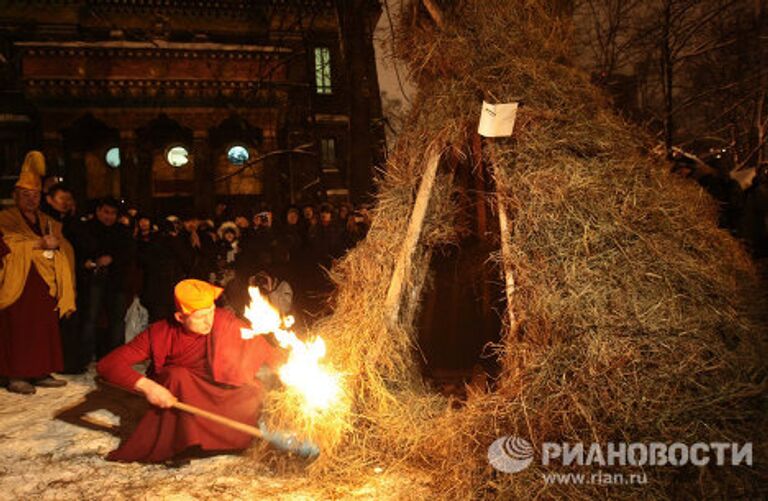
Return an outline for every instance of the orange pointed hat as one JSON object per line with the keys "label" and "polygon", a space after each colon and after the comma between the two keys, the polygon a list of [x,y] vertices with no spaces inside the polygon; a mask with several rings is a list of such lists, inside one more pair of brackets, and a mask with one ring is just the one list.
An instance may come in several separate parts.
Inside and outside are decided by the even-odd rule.
{"label": "orange pointed hat", "polygon": [[175,287],[174,293],[177,309],[184,314],[187,315],[197,310],[208,308],[214,305],[215,301],[222,294],[223,289],[204,281],[193,279],[188,279],[180,281]]}
{"label": "orange pointed hat", "polygon": [[35,150],[28,152],[22,165],[20,174],[17,182],[15,186],[19,188],[38,191],[42,191],[42,185],[41,178],[45,175],[46,169],[45,158],[41,152]]}

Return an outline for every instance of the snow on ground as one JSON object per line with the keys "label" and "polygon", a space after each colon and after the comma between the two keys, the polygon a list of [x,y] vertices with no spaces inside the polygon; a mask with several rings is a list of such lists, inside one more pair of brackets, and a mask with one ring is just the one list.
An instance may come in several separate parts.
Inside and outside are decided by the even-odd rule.
{"label": "snow on ground", "polygon": [[[317,499],[320,491],[336,499],[350,498],[379,499],[419,498],[423,488],[419,482],[385,473],[372,475],[355,486],[323,486],[323,491],[313,488],[312,481],[306,474],[280,474],[250,458],[238,455],[224,455],[192,460],[189,465],[171,469],[163,465],[125,464],[105,461],[104,456],[118,445],[121,434],[129,433],[146,407],[141,399],[117,390],[98,389],[91,372],[81,376],[56,376],[68,380],[68,385],[62,388],[39,388],[34,396],[17,395],[0,388],[0,500],[50,499],[54,500],[93,499],[158,499],[179,500],[202,499]],[[123,420],[127,426],[119,427]]]}

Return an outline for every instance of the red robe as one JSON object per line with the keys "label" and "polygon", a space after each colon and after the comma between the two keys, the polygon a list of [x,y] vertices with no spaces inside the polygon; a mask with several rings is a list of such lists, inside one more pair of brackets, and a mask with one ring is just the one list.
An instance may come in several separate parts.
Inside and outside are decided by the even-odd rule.
{"label": "red robe", "polygon": [[[29,269],[21,296],[12,304],[4,309],[0,309],[0,376],[15,378],[33,378],[45,376],[53,372],[63,371],[63,362],[59,326],[59,317],[56,312],[57,299],[51,296],[48,285],[32,263]],[[2,239],[2,235],[0,231],[0,259],[11,251]],[[38,224],[33,225],[26,221],[30,228],[38,235],[43,236]]]}
{"label": "red robe", "polygon": [[[279,360],[279,353],[262,337],[258,336],[251,340],[242,340],[239,328],[247,326],[227,309],[216,308],[212,332],[208,336],[190,333],[177,323],[164,320],[153,324],[129,343],[116,349],[101,360],[96,369],[106,381],[131,389],[142,376],[131,367],[148,359],[151,363],[147,375],[167,388],[182,402],[249,424],[255,424],[260,409],[263,394],[261,385],[255,375],[263,364],[275,367]],[[180,410],[151,407],[139,423],[133,434],[117,449],[109,454],[108,459],[119,461],[161,462],[193,446],[212,451],[245,449],[251,444],[252,436]]]}

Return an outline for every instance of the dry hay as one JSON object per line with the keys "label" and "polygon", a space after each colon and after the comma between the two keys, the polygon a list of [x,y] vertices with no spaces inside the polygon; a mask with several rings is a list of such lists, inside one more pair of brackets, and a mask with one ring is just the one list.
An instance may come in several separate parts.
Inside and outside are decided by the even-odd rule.
{"label": "dry hay", "polygon": [[[355,477],[378,465],[392,471],[429,471],[440,498],[490,497],[627,498],[717,497],[735,493],[756,496],[760,480],[755,469],[719,467],[648,468],[648,485],[615,487],[566,485],[544,486],[541,466],[513,475],[495,473],[486,461],[487,446],[498,436],[519,435],[536,445],[542,442],[754,442],[757,460],[765,453],[763,437],[766,381],[763,306],[756,270],[741,245],[716,225],[717,205],[693,183],[670,175],[668,166],[646,154],[647,136],[614,115],[585,74],[569,65],[568,28],[535,2],[465,0],[446,12],[448,29],[440,31],[417,4],[402,22],[398,48],[421,88],[407,128],[400,136],[381,180],[375,218],[368,237],[339,263],[332,274],[338,285],[333,313],[313,331],[327,340],[332,363],[345,372],[351,407],[316,426],[303,422],[303,430],[323,445],[323,454],[310,471],[322,481]],[[495,158],[495,182],[512,219],[512,267],[518,287],[512,307],[520,319],[518,339],[506,339],[500,351],[504,369],[493,392],[471,392],[466,405],[458,409],[423,386],[415,363],[413,319],[428,266],[429,247],[456,239],[451,188],[446,175],[439,179],[410,278],[401,326],[388,330],[382,306],[429,147],[447,145],[464,152],[479,112],[479,98],[484,94],[502,102],[520,95],[524,100],[514,138],[496,140],[485,152]],[[302,422],[276,393],[268,404],[275,423]]]}

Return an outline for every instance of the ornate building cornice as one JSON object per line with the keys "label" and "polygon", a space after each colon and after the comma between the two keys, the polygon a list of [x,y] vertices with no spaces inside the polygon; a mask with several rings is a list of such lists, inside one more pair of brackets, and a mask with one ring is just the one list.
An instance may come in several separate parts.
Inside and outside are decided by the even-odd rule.
{"label": "ornate building cornice", "polygon": [[24,0],[15,2],[11,0],[10,4],[17,3],[40,5],[72,5],[109,8],[152,9],[183,9],[188,12],[192,7],[222,11],[241,9],[251,10],[257,7],[275,6],[292,9],[307,8],[333,8],[333,0]]}
{"label": "ornate building cornice", "polygon": [[73,56],[108,58],[157,58],[212,59],[243,60],[241,59],[277,60],[293,52],[291,48],[268,45],[249,45],[202,43],[177,43],[158,40],[154,42],[138,42],[116,41],[90,42],[18,42],[13,44],[23,51],[24,55],[50,57]]}
{"label": "ornate building cornice", "polygon": [[181,102],[207,102],[219,100],[231,100],[256,104],[276,104],[280,101],[275,95],[275,91],[280,92],[278,88],[290,84],[273,82],[266,86],[264,82],[248,81],[162,80],[151,79],[93,80],[63,79],[29,79],[24,81],[25,93],[32,101],[57,102],[81,100],[86,97],[90,102],[105,102],[114,101],[115,105],[122,106],[130,105],[143,106],[148,100],[168,103]]}
{"label": "ornate building cornice", "polygon": [[83,3],[88,7],[95,10],[130,13],[152,11],[187,15],[191,12],[213,17],[230,17],[234,14],[242,16],[252,16],[260,9],[268,8],[272,9],[279,8],[285,11],[317,13],[329,11],[334,8],[332,0],[206,0],[88,0]]}

